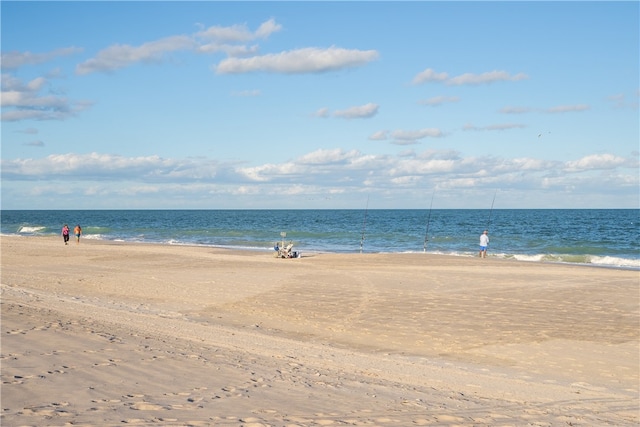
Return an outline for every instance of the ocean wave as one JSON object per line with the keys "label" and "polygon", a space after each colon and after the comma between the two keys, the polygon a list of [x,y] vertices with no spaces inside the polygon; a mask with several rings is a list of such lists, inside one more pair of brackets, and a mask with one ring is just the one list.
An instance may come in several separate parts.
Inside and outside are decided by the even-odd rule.
{"label": "ocean wave", "polygon": [[584,264],[598,266],[623,268],[640,269],[640,259],[632,259],[609,256],[598,256],[586,254],[501,254],[497,254],[496,256],[509,259],[514,259],[519,261],[536,262],[551,262],[584,265]]}
{"label": "ocean wave", "polygon": [[598,256],[594,256],[591,260],[592,263],[598,265],[620,267],[627,268],[640,269],[640,259],[633,260],[615,257],[607,256],[602,257]]}
{"label": "ocean wave", "polygon": [[84,233],[84,229],[83,231],[82,237],[83,239],[92,240],[112,240],[101,234],[88,234]]}
{"label": "ocean wave", "polygon": [[46,227],[42,226],[22,226],[18,229],[18,233],[34,234],[46,230]]}
{"label": "ocean wave", "polygon": [[505,253],[504,257],[507,258],[511,258],[519,261],[538,262],[542,261],[545,255],[541,254],[536,254],[530,255],[526,254],[506,255]]}

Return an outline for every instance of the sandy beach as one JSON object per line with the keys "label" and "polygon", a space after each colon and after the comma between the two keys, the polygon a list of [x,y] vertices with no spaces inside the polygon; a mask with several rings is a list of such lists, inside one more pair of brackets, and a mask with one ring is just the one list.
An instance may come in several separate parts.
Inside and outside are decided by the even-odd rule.
{"label": "sandy beach", "polygon": [[138,244],[85,240],[65,246],[60,237],[1,237],[2,336],[1,341],[2,411],[0,422],[3,426],[85,425],[256,426],[637,426],[640,422],[640,272],[627,270],[420,254],[306,254],[300,259],[276,259],[271,252],[245,252],[203,247]]}

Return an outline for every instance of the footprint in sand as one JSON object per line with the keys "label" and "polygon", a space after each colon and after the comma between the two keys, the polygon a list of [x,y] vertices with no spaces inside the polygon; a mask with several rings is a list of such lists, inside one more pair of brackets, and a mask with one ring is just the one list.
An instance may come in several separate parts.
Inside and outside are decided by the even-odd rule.
{"label": "footprint in sand", "polygon": [[122,401],[119,399],[101,399],[95,400],[97,399],[92,399],[91,402],[94,403],[118,403]]}
{"label": "footprint in sand", "polygon": [[158,405],[146,402],[137,402],[130,405],[130,408],[135,410],[148,411],[154,411],[166,409],[168,409],[160,405]]}
{"label": "footprint in sand", "polygon": [[22,410],[18,414],[41,417],[46,417],[50,418],[54,416],[64,417],[65,416],[70,416],[72,415],[66,410],[62,408],[69,406],[69,402],[54,402],[48,405],[35,407],[27,407]]}
{"label": "footprint in sand", "polygon": [[6,333],[9,335],[20,334],[26,334],[27,332],[27,331],[22,329],[18,329],[18,330],[7,331]]}
{"label": "footprint in sand", "polygon": [[259,421],[262,421],[258,418],[250,417],[246,418],[239,419],[239,422],[241,422],[243,427],[267,427],[268,425],[261,422]]}

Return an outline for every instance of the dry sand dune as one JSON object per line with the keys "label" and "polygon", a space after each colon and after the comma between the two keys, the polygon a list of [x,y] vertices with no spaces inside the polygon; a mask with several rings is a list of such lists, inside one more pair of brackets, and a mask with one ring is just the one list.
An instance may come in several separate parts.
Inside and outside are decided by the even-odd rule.
{"label": "dry sand dune", "polygon": [[61,239],[2,237],[2,355],[2,426],[97,425],[340,426],[637,426],[640,422],[640,273],[636,271],[420,254],[319,254],[291,260],[275,259],[270,253],[230,251],[200,247],[150,245],[90,241],[64,246]]}

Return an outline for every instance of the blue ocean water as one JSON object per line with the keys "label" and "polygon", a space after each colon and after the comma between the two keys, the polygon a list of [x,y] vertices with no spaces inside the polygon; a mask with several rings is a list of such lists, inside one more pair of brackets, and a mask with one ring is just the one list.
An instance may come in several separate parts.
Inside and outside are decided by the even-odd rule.
{"label": "blue ocean water", "polygon": [[458,209],[437,210],[362,210],[78,210],[70,211],[50,210],[1,210],[1,234],[6,235],[59,235],[62,225],[66,223],[72,228],[78,223],[82,225],[84,238],[116,241],[221,247],[266,251],[272,251],[275,243],[281,240],[281,231],[286,233],[285,241],[294,242],[294,249],[303,253],[335,252],[340,253],[359,253],[424,252],[462,256],[477,256],[480,233],[488,227],[490,237],[489,256],[510,259],[583,264],[640,269],[640,209],[515,210],[511,209],[489,210]]}

